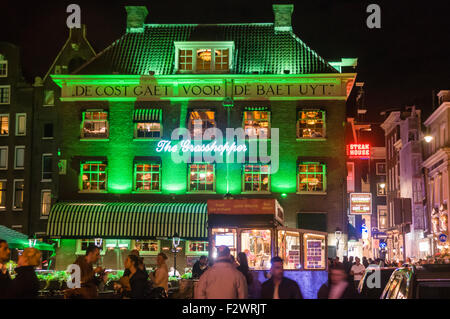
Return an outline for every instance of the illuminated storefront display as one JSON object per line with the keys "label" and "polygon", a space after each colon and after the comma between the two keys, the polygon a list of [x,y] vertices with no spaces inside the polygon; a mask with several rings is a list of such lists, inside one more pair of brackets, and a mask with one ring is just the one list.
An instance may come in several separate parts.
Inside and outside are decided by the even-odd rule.
{"label": "illuminated storefront display", "polygon": [[361,215],[368,215],[372,214],[372,194],[370,193],[351,193],[350,196],[350,214]]}
{"label": "illuminated storefront display", "polygon": [[325,244],[325,236],[316,235],[312,234],[303,234],[304,240],[304,264],[305,270],[316,269],[326,269]]}
{"label": "illuminated storefront display", "polygon": [[249,267],[256,270],[263,269],[270,269],[271,249],[271,230],[259,230],[253,229],[251,230],[243,230],[241,233],[241,250],[247,255]]}
{"label": "illuminated storefront display", "polygon": [[350,144],[348,145],[347,146],[347,156],[350,158],[357,158],[366,159],[370,158],[370,153],[371,155],[370,148],[370,144]]}
{"label": "illuminated storefront display", "polygon": [[237,255],[237,233],[236,229],[222,228],[214,228],[211,232],[212,252],[212,257],[215,258],[217,257],[217,252],[216,247],[221,246],[227,246],[230,250],[231,254],[236,257]]}
{"label": "illuminated storefront display", "polygon": [[135,249],[139,251],[140,255],[157,255],[160,251],[161,247],[160,246],[160,241],[156,240],[133,240],[132,243],[133,249]]}
{"label": "illuminated storefront display", "polygon": [[300,235],[298,232],[279,230],[278,233],[278,255],[283,259],[284,263],[284,269],[292,270],[301,268],[300,243]]}
{"label": "illuminated storefront display", "polygon": [[187,241],[186,244],[186,255],[208,255],[209,247],[209,242],[205,241]]}

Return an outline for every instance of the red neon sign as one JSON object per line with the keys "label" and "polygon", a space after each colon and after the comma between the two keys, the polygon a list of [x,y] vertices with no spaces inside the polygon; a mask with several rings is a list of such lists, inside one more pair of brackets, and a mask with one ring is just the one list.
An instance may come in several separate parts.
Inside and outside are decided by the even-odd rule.
{"label": "red neon sign", "polygon": [[370,158],[370,144],[348,144],[347,147],[347,156],[354,158]]}

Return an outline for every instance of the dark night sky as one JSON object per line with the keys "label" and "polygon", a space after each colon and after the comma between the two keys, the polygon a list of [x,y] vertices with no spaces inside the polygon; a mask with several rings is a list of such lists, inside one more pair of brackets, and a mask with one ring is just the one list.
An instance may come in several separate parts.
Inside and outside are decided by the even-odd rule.
{"label": "dark night sky", "polygon": [[[366,103],[371,119],[378,120],[379,111],[388,108],[415,104],[428,115],[431,109],[432,90],[450,89],[450,25],[448,1],[400,1],[316,0],[278,1],[278,3],[294,3],[293,26],[296,34],[323,57],[331,60],[343,57],[358,57],[357,80],[365,82]],[[30,81],[36,76],[43,76],[67,38],[68,32],[65,22],[67,17],[66,8],[71,2],[81,5],[82,23],[87,25],[87,37],[96,52],[101,51],[124,33],[126,20],[124,5],[146,5],[149,11],[146,23],[214,23],[273,22],[272,4],[276,1],[225,0],[193,1],[78,1],[44,0],[36,2],[6,0],[2,7],[3,14],[0,20],[0,41],[9,41],[22,47],[23,69],[25,77]],[[381,5],[382,29],[367,29],[365,22],[367,17],[366,8],[371,2]]]}

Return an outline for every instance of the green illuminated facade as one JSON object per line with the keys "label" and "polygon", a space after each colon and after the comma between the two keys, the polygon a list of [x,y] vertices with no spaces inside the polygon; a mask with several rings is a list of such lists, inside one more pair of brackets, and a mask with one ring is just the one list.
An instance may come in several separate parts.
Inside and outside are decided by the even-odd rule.
{"label": "green illuminated facade", "polygon": [[[58,115],[59,153],[58,161],[65,169],[59,173],[57,201],[94,202],[161,203],[205,203],[209,199],[221,199],[228,194],[236,198],[277,198],[284,209],[286,226],[321,230],[334,234],[335,228],[346,229],[345,187],[346,170],[345,151],[345,124],[346,100],[352,88],[356,74],[339,72],[293,34],[290,19],[281,19],[277,13],[275,23],[202,25],[167,25],[145,24],[146,8],[134,7],[134,13],[139,19],[128,22],[127,31],[121,38],[70,75],[53,74],[52,78],[61,89],[60,102],[55,111]],[[267,139],[269,156],[272,144],[278,142],[278,170],[273,172],[273,163],[210,163],[204,162],[174,163],[169,152],[156,152],[160,140],[171,140],[172,131],[181,127],[195,132],[194,123],[201,123],[203,128],[216,127],[225,133],[227,128],[242,128],[257,139],[271,128],[279,128],[279,136],[270,135]],[[317,224],[305,224],[304,214],[318,214]],[[276,13],[283,5],[273,7]],[[321,224],[324,215],[326,222]]]}

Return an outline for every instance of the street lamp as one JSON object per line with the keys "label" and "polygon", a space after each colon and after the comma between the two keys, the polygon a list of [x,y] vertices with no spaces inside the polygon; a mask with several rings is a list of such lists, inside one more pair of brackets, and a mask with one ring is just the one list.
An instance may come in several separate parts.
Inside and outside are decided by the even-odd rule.
{"label": "street lamp", "polygon": [[176,261],[177,247],[179,246],[180,242],[180,238],[177,232],[173,235],[172,244],[172,251],[174,254],[174,278],[176,275]]}
{"label": "street lamp", "polygon": [[433,139],[433,136],[428,134],[424,136],[424,139],[426,143],[430,143]]}
{"label": "street lamp", "polygon": [[336,244],[336,256],[338,256],[339,242],[342,236],[342,231],[339,230],[341,229],[337,227],[335,232]]}

